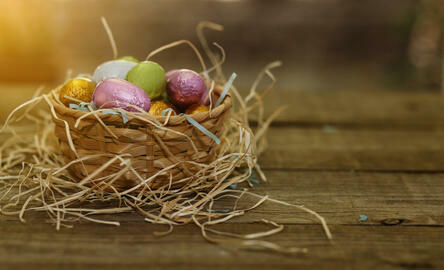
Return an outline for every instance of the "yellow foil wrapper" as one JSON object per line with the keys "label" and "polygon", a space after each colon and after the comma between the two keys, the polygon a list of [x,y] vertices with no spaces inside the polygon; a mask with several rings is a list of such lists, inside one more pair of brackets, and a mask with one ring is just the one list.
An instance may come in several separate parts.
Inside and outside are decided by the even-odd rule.
{"label": "yellow foil wrapper", "polygon": [[201,112],[205,112],[209,111],[209,107],[204,105],[196,104],[194,104],[187,108],[185,113],[188,114],[193,114]]}
{"label": "yellow foil wrapper", "polygon": [[170,103],[162,100],[157,100],[159,101],[153,101],[150,108],[149,113],[153,115],[161,115],[164,110],[168,108],[169,108],[173,109],[178,115],[179,111],[178,111],[175,106]]}
{"label": "yellow foil wrapper", "polygon": [[78,104],[75,101],[65,98],[65,95],[81,101],[86,102],[91,102],[93,93],[96,87],[95,83],[88,79],[84,78],[75,78],[67,82],[62,88],[61,87],[59,98],[62,103],[67,107],[71,103]]}

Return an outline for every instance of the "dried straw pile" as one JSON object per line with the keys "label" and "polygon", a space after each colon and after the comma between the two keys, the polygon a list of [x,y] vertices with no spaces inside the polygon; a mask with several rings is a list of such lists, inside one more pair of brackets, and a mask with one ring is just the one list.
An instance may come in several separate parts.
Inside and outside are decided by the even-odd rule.
{"label": "dried straw pile", "polygon": [[[278,110],[268,118],[264,120],[263,105],[264,99],[274,86],[275,79],[270,70],[280,65],[280,62],[274,62],[264,68],[257,78],[247,97],[243,98],[232,84],[230,94],[222,105],[205,114],[197,115],[195,119],[218,136],[222,143],[215,145],[213,141],[185,120],[184,116],[169,116],[155,117],[146,113],[126,113],[130,124],[140,128],[121,127],[122,115],[102,114],[98,111],[72,113],[61,107],[57,98],[57,89],[40,96],[40,88],[31,100],[21,105],[11,113],[1,131],[8,136],[0,145],[0,212],[5,215],[17,215],[22,222],[26,213],[32,211],[45,211],[58,230],[63,226],[70,227],[74,221],[81,219],[104,224],[119,225],[119,221],[111,221],[99,218],[100,214],[116,214],[137,211],[150,223],[170,225],[169,233],[177,225],[193,223],[200,227],[203,236],[210,242],[266,249],[289,253],[307,252],[302,248],[282,247],[273,243],[256,239],[282,231],[283,226],[267,220],[261,220],[274,227],[270,230],[248,235],[238,235],[214,230],[208,226],[227,221],[257,207],[267,201],[294,207],[314,215],[322,224],[328,238],[332,238],[324,219],[315,212],[300,205],[293,205],[249,192],[247,189],[240,190],[229,188],[243,182],[251,184],[248,180],[255,170],[263,182],[267,180],[256,161],[266,145],[265,137],[268,126],[283,108]],[[203,35],[203,28],[221,31],[222,27],[213,23],[205,22],[198,25],[198,36],[213,67],[207,70],[203,64],[203,76],[211,79],[216,99],[219,92],[214,85],[226,86],[227,81],[221,67],[226,55],[220,45],[214,44],[221,51],[221,57],[211,51]],[[93,150],[78,142],[86,139],[81,129],[110,140],[96,143]],[[234,198],[232,208],[227,211],[218,211],[213,209],[214,202],[224,198]],[[248,196],[255,199],[257,203],[245,209],[238,209],[238,201]],[[271,79],[271,83],[260,93],[257,89],[264,77]],[[191,45],[188,41],[180,41],[165,46],[155,51],[156,53],[183,43]],[[146,159],[142,164],[136,154],[148,156],[160,156],[157,163],[155,159]],[[254,131],[248,124],[253,114],[258,124]],[[141,145],[137,138],[144,142],[150,137],[150,143]],[[39,109],[38,103],[47,104],[46,109]],[[115,146],[113,136],[121,139]],[[233,106],[229,118],[228,113],[232,102]],[[55,134],[62,139],[60,144]],[[175,138],[176,142],[171,143],[171,137]],[[116,146],[119,151],[112,151]]]}

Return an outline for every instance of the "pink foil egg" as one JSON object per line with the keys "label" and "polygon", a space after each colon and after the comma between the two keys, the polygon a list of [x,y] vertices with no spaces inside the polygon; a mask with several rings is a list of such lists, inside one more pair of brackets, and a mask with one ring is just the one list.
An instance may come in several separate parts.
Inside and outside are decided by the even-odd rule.
{"label": "pink foil egg", "polygon": [[123,104],[125,103],[137,106],[144,110],[148,112],[150,108],[151,102],[149,96],[142,89],[135,85],[127,81],[121,79],[113,78],[106,79],[98,84],[93,94],[92,99],[97,108],[121,108],[127,111],[134,112],[140,112],[133,107]]}
{"label": "pink foil egg", "polygon": [[206,90],[206,86],[204,81],[202,77],[194,71],[186,69],[181,69],[179,70],[172,70],[166,74],[167,84],[166,91],[171,102],[182,110],[188,107],[193,104],[200,103],[202,96]]}

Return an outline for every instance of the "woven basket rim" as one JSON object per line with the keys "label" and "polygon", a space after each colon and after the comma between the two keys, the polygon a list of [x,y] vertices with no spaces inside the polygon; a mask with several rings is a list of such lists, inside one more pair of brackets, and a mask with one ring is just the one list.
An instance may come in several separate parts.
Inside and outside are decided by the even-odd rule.
{"label": "woven basket rim", "polygon": [[[207,112],[200,112],[188,116],[200,123],[209,118],[217,118],[232,107],[231,95],[227,94],[221,104],[217,107]],[[50,101],[54,107],[55,111],[59,114],[74,117],[76,119],[85,115],[89,113],[81,110],[72,109],[57,101],[55,97],[62,86],[58,86],[50,92],[49,97]],[[141,117],[152,121],[163,122],[167,120],[168,116],[160,116],[150,115],[126,111],[122,109],[109,109],[112,110],[124,112],[128,120],[127,125],[145,125],[147,123],[137,118]],[[105,124],[110,125],[122,124],[122,115],[98,113],[97,115]],[[171,115],[166,126],[171,125],[178,125],[187,121],[185,115]],[[222,86],[215,86],[213,92],[218,98],[221,94],[223,89]],[[91,114],[83,118],[86,120],[92,120],[96,119],[94,115]]]}

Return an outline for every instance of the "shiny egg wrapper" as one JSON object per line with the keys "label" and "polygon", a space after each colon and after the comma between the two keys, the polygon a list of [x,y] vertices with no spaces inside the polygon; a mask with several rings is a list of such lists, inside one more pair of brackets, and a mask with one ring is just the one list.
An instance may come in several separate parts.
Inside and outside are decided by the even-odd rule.
{"label": "shiny egg wrapper", "polygon": [[204,105],[198,104],[194,104],[192,105],[186,109],[185,113],[188,114],[193,114],[201,112],[205,112],[209,111],[209,107]]}
{"label": "shiny egg wrapper", "polygon": [[149,113],[153,115],[157,115],[160,116],[164,110],[170,108],[177,114],[179,114],[179,112],[175,106],[168,102],[163,100],[156,100],[158,101],[153,101],[150,108]]}
{"label": "shiny egg wrapper", "polygon": [[74,99],[84,102],[91,102],[93,93],[96,87],[95,83],[90,80],[86,78],[74,78],[69,81],[63,85],[60,91],[59,98],[62,103],[66,106],[70,106],[68,105],[72,103],[77,104],[79,103],[75,101],[64,97],[66,96],[72,97]]}

